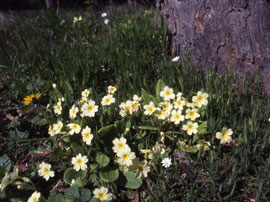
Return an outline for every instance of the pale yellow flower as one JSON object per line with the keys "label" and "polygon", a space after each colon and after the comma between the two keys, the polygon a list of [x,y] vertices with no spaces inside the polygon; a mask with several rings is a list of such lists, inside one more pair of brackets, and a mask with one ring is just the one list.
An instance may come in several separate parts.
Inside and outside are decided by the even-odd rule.
{"label": "pale yellow flower", "polygon": [[111,103],[115,103],[115,99],[112,94],[109,94],[107,95],[102,98],[102,102],[101,103],[103,106],[108,105],[106,106],[113,104]]}
{"label": "pale yellow flower", "polygon": [[174,103],[174,108],[179,110],[183,110],[183,108],[185,105],[185,101],[183,100],[180,99],[182,98],[177,98],[177,99]]}
{"label": "pale yellow flower", "polygon": [[197,96],[193,96],[192,101],[197,103],[197,106],[200,107],[204,105],[207,105],[208,103],[208,99],[207,101],[208,95],[207,93],[202,93],[200,90],[197,94]]}
{"label": "pale yellow flower", "polygon": [[86,128],[83,129],[82,132],[83,141],[88,145],[90,145],[93,138],[93,134],[91,134],[91,130],[87,125]]}
{"label": "pale yellow flower", "polygon": [[75,133],[78,134],[79,133],[81,129],[80,125],[79,125],[75,123],[71,123],[67,125],[70,129],[69,134],[72,135]]}
{"label": "pale yellow flower", "polygon": [[101,188],[97,188],[93,191],[94,197],[102,201],[106,200],[107,201],[113,200],[112,199],[112,194],[110,193],[108,193],[108,189],[102,186]]}
{"label": "pale yellow flower", "polygon": [[85,89],[85,90],[81,92],[82,97],[84,98],[88,98],[89,94],[90,94],[89,90]]}
{"label": "pale yellow flower", "polygon": [[113,94],[117,91],[116,87],[113,86],[109,86],[107,91],[109,94]]}
{"label": "pale yellow flower", "polygon": [[145,111],[144,112],[145,115],[152,115],[153,111],[154,113],[156,109],[153,102],[148,103],[150,104],[144,106]]}
{"label": "pale yellow flower", "polygon": [[231,136],[233,133],[234,132],[230,129],[225,128],[227,127],[223,127],[221,132],[217,132],[216,134],[216,138],[219,139],[220,139],[220,144],[223,144],[228,143],[232,140]]}
{"label": "pale yellow flower", "polygon": [[132,160],[136,158],[136,156],[134,152],[131,152],[131,150],[128,146],[127,148],[120,150],[117,154],[117,156],[120,158],[116,161],[121,165],[126,166],[131,166],[132,164]]}
{"label": "pale yellow flower", "polygon": [[196,134],[197,132],[198,124],[196,123],[194,123],[190,121],[188,121],[186,125],[183,125],[183,130],[187,131],[188,136],[189,135]]}
{"label": "pale yellow flower", "polygon": [[48,181],[50,177],[54,177],[54,171],[51,170],[51,165],[43,162],[43,163],[39,165],[39,169],[40,167],[39,172],[38,170],[40,176],[44,177],[46,181]]}
{"label": "pale yellow flower", "polygon": [[55,114],[61,115],[62,111],[62,109],[61,102],[58,102],[57,104],[53,106]]}
{"label": "pale yellow flower", "polygon": [[69,111],[69,116],[72,120],[73,119],[75,118],[77,113],[78,113],[79,110],[78,107],[77,108],[74,104],[71,109]]}
{"label": "pale yellow flower", "polygon": [[54,135],[57,134],[59,134],[60,133],[63,126],[63,125],[62,121],[58,120],[59,121],[55,124],[53,124]]}
{"label": "pale yellow flower", "polygon": [[78,156],[72,158],[72,160],[73,168],[77,171],[81,170],[80,169],[84,171],[87,167],[86,162],[87,164],[88,160],[87,156],[83,156],[80,154],[76,155]]}
{"label": "pale yellow flower", "polygon": [[39,192],[35,191],[28,200],[27,202],[38,202],[40,198],[41,194]]}
{"label": "pale yellow flower", "polygon": [[113,146],[114,144],[113,148],[112,148],[115,153],[121,152],[120,151],[125,149],[129,147],[126,143],[127,141],[125,138],[121,137],[120,139],[116,138],[113,140]]}
{"label": "pale yellow flower", "polygon": [[171,121],[175,123],[176,125],[180,123],[182,121],[184,121],[184,117],[181,113],[181,110],[176,110],[178,111],[174,110],[173,109],[171,116]]}
{"label": "pale yellow flower", "polygon": [[87,116],[88,117],[94,117],[96,112],[98,111],[98,107],[93,100],[89,100],[88,102],[83,104],[81,110],[82,111],[81,116],[83,117]]}
{"label": "pale yellow flower", "polygon": [[163,90],[163,91],[160,92],[160,96],[163,97],[164,100],[167,101],[168,101],[175,98],[175,94],[173,93],[173,89],[168,87],[169,86],[165,86]]}
{"label": "pale yellow flower", "polygon": [[185,118],[188,119],[192,120],[193,121],[197,118],[201,116],[197,113],[197,109],[187,109],[186,112]]}

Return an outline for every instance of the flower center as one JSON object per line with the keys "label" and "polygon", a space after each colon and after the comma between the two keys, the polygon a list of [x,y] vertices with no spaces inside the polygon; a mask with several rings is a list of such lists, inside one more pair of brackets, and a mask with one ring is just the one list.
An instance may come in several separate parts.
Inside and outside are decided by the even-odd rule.
{"label": "flower center", "polygon": [[93,111],[93,109],[94,107],[92,105],[88,107],[88,111],[91,111],[89,112]]}
{"label": "flower center", "polygon": [[203,96],[198,96],[198,101],[201,102],[204,100]]}
{"label": "flower center", "polygon": [[121,142],[118,146],[119,149],[123,149],[124,147],[124,146]]}
{"label": "flower center", "polygon": [[74,129],[74,130],[78,128],[78,125],[77,124],[73,124],[72,129]]}
{"label": "flower center", "polygon": [[129,154],[124,154],[123,157],[124,160],[128,160],[129,158]]}
{"label": "flower center", "polygon": [[100,193],[99,192],[98,197],[100,200],[104,200],[105,198],[105,194],[104,193]]}
{"label": "flower center", "polygon": [[106,98],[106,103],[110,103],[110,98]]}
{"label": "flower center", "polygon": [[175,119],[178,120],[180,119],[180,115],[179,114],[175,114]]}
{"label": "flower center", "polygon": [[227,133],[223,133],[222,136],[222,138],[225,138],[223,139],[227,138]]}
{"label": "flower center", "polygon": [[153,110],[153,107],[149,107],[148,110],[150,113],[153,112],[154,108]]}
{"label": "flower center", "polygon": [[192,117],[192,119],[195,115],[195,113],[194,112],[190,112],[190,117]]}
{"label": "flower center", "polygon": [[90,138],[90,134],[89,133],[85,133],[85,138],[88,139]]}
{"label": "flower center", "polygon": [[81,159],[78,159],[77,162],[78,165],[82,165],[82,163],[83,163]]}
{"label": "flower center", "polygon": [[193,130],[194,129],[193,125],[189,125],[188,128],[189,130]]}
{"label": "flower center", "polygon": [[49,174],[50,170],[48,168],[44,168],[44,172],[47,176]]}
{"label": "flower center", "polygon": [[170,91],[166,91],[165,94],[167,96],[171,96],[171,92]]}

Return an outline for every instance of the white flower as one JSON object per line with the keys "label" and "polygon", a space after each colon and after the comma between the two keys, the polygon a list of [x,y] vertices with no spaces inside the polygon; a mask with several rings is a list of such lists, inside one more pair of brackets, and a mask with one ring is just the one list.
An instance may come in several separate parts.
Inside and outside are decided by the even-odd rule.
{"label": "white flower", "polygon": [[133,105],[132,101],[128,100],[124,103],[123,101],[119,106],[123,111],[125,114],[130,113],[128,114],[132,114],[132,103]]}
{"label": "white flower", "polygon": [[73,22],[74,23],[78,22],[83,20],[81,16],[77,17],[74,17]]}
{"label": "white flower", "polygon": [[181,113],[181,110],[175,111],[177,110],[173,110],[171,116],[171,121],[175,123],[175,124],[179,124],[181,122],[179,121],[184,121],[184,117]]}
{"label": "white flower", "polygon": [[170,114],[173,107],[171,103],[167,102],[162,102],[158,105],[161,106],[163,111],[164,111],[169,115]]}
{"label": "white flower", "polygon": [[220,139],[220,144],[223,144],[228,143],[232,140],[231,136],[233,133],[234,132],[230,129],[225,128],[227,127],[223,127],[221,132],[217,132],[216,134],[216,138],[219,139]]}
{"label": "white flower", "polygon": [[87,145],[90,145],[93,138],[93,134],[91,134],[91,130],[87,125],[86,128],[82,130],[82,134],[83,140]]}
{"label": "white flower", "polygon": [[52,86],[55,90],[56,87],[56,84],[54,83],[53,82]]}
{"label": "white flower", "polygon": [[85,89],[85,90],[81,92],[81,94],[83,98],[87,98],[88,97],[90,92],[88,91],[90,90]]}
{"label": "white flower", "polygon": [[187,109],[186,112],[185,118],[188,119],[192,120],[193,121],[197,118],[201,116],[197,113],[197,109]]}
{"label": "white flower", "polygon": [[78,134],[79,133],[81,129],[80,125],[79,125],[75,123],[71,123],[67,125],[70,129],[69,134],[72,135],[75,133]]}
{"label": "white flower", "polygon": [[35,191],[28,200],[27,202],[38,202],[40,198],[41,194],[39,192]]}
{"label": "white flower", "polygon": [[51,170],[51,165],[43,162],[44,163],[40,164],[39,168],[40,168],[38,172],[40,176],[44,177],[46,180],[47,182],[50,177],[54,177],[54,171]]}
{"label": "white flower", "polygon": [[144,112],[145,115],[152,115],[153,111],[154,113],[156,109],[153,102],[151,101],[149,104],[144,106],[145,111]]}
{"label": "white flower", "polygon": [[162,166],[166,168],[170,167],[172,163],[170,158],[164,158],[162,161]]}
{"label": "white flower", "polygon": [[82,117],[86,116],[90,117],[94,117],[96,112],[98,111],[98,107],[99,106],[95,105],[95,102],[91,100],[89,101],[88,102],[83,104],[81,109],[82,113],[81,115]]}
{"label": "white flower", "polygon": [[145,179],[147,177],[149,172],[150,172],[150,167],[147,162],[148,161],[142,161],[144,162],[140,162],[138,166],[138,169],[139,173],[138,177],[142,177],[142,175]]}
{"label": "white flower", "polygon": [[120,139],[116,138],[113,140],[113,146],[114,144],[113,148],[112,148],[115,153],[121,152],[120,151],[125,149],[129,147],[126,143],[126,139],[122,137]]}
{"label": "white flower", "polygon": [[177,99],[174,103],[174,108],[176,109],[183,110],[183,108],[185,105],[185,101],[183,100],[180,99],[182,98],[177,98]]}
{"label": "white flower", "polygon": [[105,19],[104,22],[106,25],[110,22],[109,21],[108,19]]}
{"label": "white flower", "polygon": [[107,13],[101,13],[103,14],[100,16],[105,17],[107,16]]}
{"label": "white flower", "polygon": [[61,115],[62,111],[62,109],[61,102],[59,102],[55,105],[54,105],[53,109],[54,108],[55,115],[56,114]]}
{"label": "white flower", "polygon": [[134,96],[133,94],[133,101],[137,102],[137,103],[141,101],[141,97],[139,97],[135,94]]}
{"label": "white flower", "polygon": [[88,162],[87,156],[83,156],[80,154],[76,155],[78,156],[72,158],[72,164],[74,165],[73,168],[77,171],[81,170],[80,169],[84,171],[87,167],[86,163]]}
{"label": "white flower", "polygon": [[203,105],[207,105],[208,103],[208,99],[207,101],[208,94],[206,93],[202,93],[200,90],[197,94],[197,96],[193,96],[192,101],[197,104],[198,107],[201,107]]}
{"label": "white flower", "polygon": [[120,150],[117,154],[117,156],[120,158],[116,161],[121,165],[128,166],[132,165],[132,160],[136,158],[136,156],[134,152],[131,152],[131,150],[128,146],[127,148]]}
{"label": "white flower", "polygon": [[165,120],[167,116],[165,111],[164,111],[159,108],[157,108],[157,111],[156,116],[157,116],[159,120]]}
{"label": "white flower", "polygon": [[178,92],[176,96],[178,100],[179,99],[182,99],[182,93],[180,92]]}
{"label": "white flower", "polygon": [[101,188],[97,188],[93,191],[94,197],[102,201],[106,200],[107,201],[113,200],[112,199],[112,194],[110,193],[108,193],[108,189],[102,186]]}
{"label": "white flower", "polygon": [[59,134],[60,133],[63,126],[63,124],[59,119],[58,121],[55,125],[54,123],[53,126],[54,134]]}
{"label": "white flower", "polygon": [[192,133],[195,134],[197,133],[198,124],[196,123],[194,123],[190,121],[188,121],[186,125],[183,125],[183,130],[187,131],[188,136],[189,135],[192,135]]}
{"label": "white flower", "polygon": [[74,104],[71,109],[69,111],[69,116],[72,120],[73,119],[75,118],[78,111],[79,111],[77,106],[76,108]]}
{"label": "white flower", "polygon": [[113,94],[117,91],[116,87],[113,86],[109,86],[107,91],[109,94]]}
{"label": "white flower", "polygon": [[174,57],[171,61],[173,62],[177,62],[180,58],[180,56],[178,56]]}
{"label": "white flower", "polygon": [[173,93],[173,89],[168,87],[169,86],[165,86],[163,90],[163,91],[160,92],[160,96],[164,98],[165,101],[169,101],[170,99],[174,99],[175,98],[175,94]]}
{"label": "white flower", "polygon": [[55,134],[55,130],[54,130],[52,125],[50,125],[48,129],[48,134],[52,136],[56,135]]}
{"label": "white flower", "polygon": [[105,96],[102,98],[102,100],[101,104],[104,105],[112,105],[110,104],[115,103],[115,97],[114,99],[113,95],[109,94]]}

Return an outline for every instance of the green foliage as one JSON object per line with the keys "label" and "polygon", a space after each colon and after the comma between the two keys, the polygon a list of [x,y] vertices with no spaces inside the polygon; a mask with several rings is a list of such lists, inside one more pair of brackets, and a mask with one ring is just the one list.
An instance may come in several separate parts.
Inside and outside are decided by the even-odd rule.
{"label": "green foliage", "polygon": [[85,171],[76,171],[72,168],[67,168],[65,171],[63,178],[65,183],[70,184],[71,184],[72,180],[76,180],[75,181],[79,178],[83,179],[86,176],[87,172]]}

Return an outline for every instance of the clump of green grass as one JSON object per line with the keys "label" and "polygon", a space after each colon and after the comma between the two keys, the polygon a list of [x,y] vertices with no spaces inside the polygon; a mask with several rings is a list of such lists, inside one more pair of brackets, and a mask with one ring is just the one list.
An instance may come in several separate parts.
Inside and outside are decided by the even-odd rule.
{"label": "clump of green grass", "polygon": [[[205,113],[207,121],[207,130],[206,135],[212,143],[209,151],[200,151],[194,154],[186,153],[180,158],[175,157],[176,164],[166,170],[158,166],[159,175],[150,175],[146,181],[139,190],[139,194],[142,201],[243,201],[250,199],[265,201],[269,198],[270,190],[269,184],[270,180],[269,172],[270,164],[269,154],[270,142],[270,130],[269,117],[270,103],[260,87],[260,82],[250,85],[247,80],[243,79],[243,88],[238,88],[235,74],[229,71],[228,75],[220,75],[213,71],[201,73],[194,68],[188,57],[177,63],[171,62],[171,58],[166,40],[167,34],[166,27],[161,20],[158,27],[153,24],[154,11],[146,12],[142,10],[118,10],[110,9],[108,13],[109,24],[105,25],[101,13],[85,14],[74,12],[45,13],[31,14],[25,17],[14,15],[15,21],[10,24],[9,30],[0,30],[0,57],[1,77],[9,77],[8,81],[1,93],[1,104],[7,109],[10,105],[10,99],[16,107],[23,109],[21,100],[28,94],[40,92],[47,98],[40,102],[45,106],[45,100],[50,99],[52,89],[51,85],[55,83],[59,92],[59,96],[62,96],[72,104],[80,95],[81,91],[91,86],[93,95],[98,97],[99,93],[106,91],[106,87],[112,84],[118,87],[117,99],[124,100],[135,93],[140,94],[142,88],[154,94],[155,87],[158,80],[162,79],[169,86],[181,92],[189,99],[199,90],[203,90],[209,94],[209,103]],[[16,149],[17,153],[16,158],[12,158],[14,151],[6,146],[5,151],[15,163],[21,155],[26,155],[38,145],[29,144],[35,137],[34,131],[29,128],[24,128],[14,124],[10,126],[16,131],[23,130],[31,140],[23,145],[24,150]],[[214,135],[225,126],[233,129],[233,142],[222,146]],[[82,15],[83,21],[74,23],[72,18]],[[21,141],[24,135],[16,133],[14,137]],[[46,126],[40,126],[39,130],[47,130]],[[33,120],[30,114],[23,118]],[[47,134],[42,134],[40,138],[48,138]],[[8,144],[12,148],[16,144]],[[143,192],[147,193],[143,199]]]}

